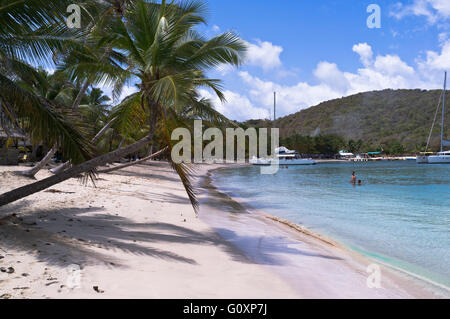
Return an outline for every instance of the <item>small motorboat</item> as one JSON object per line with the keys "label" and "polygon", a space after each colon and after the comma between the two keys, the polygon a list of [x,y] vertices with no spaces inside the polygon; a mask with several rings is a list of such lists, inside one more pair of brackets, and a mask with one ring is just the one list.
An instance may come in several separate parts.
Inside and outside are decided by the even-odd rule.
{"label": "small motorboat", "polygon": [[302,158],[298,152],[290,150],[283,146],[275,149],[275,157],[259,158],[254,157],[250,160],[250,164],[255,165],[271,165],[276,164],[284,166],[303,165],[314,165],[318,163],[315,160],[311,159]]}

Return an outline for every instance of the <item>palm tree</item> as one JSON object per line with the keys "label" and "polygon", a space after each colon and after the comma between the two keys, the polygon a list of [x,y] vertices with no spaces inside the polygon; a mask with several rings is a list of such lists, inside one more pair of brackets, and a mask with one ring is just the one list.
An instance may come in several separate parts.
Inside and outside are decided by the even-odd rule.
{"label": "palm tree", "polygon": [[82,34],[78,31],[67,29],[64,22],[66,8],[72,1],[67,0],[49,1],[45,2],[34,0],[20,1],[0,0],[0,113],[10,123],[28,133],[32,141],[36,144],[43,140],[50,145],[59,144],[65,157],[70,158],[76,163],[81,163],[92,156],[92,148],[82,131],[74,124],[77,122],[75,114],[64,108],[56,101],[52,101],[42,95],[26,88],[35,87],[42,85],[42,77],[29,63],[51,65],[51,58],[53,53],[66,47],[75,46]]}
{"label": "palm tree", "polygon": [[[62,73],[58,72],[54,74],[50,74],[46,71],[42,69],[38,69],[34,75],[34,77],[39,80],[29,83],[22,81],[15,82],[22,88],[34,94],[39,97],[43,98],[47,101],[66,109],[70,107],[74,90],[73,83],[69,81]],[[34,177],[38,171],[42,169],[50,160],[57,151],[57,146],[54,145],[44,158],[31,169],[19,172],[22,175],[29,177]],[[38,143],[42,145],[42,142]]]}
{"label": "palm tree", "polygon": [[[236,126],[236,124],[228,119],[220,113],[215,110],[210,100],[201,98],[197,95],[193,95],[189,104],[184,105],[184,109],[175,114],[172,109],[169,115],[170,119],[176,123],[175,127],[184,127],[192,129],[192,120],[199,119],[203,120],[206,125],[215,125],[222,126],[225,124]],[[115,107],[110,115],[115,119],[115,125],[113,125],[116,130],[121,131],[123,135],[126,135],[132,127],[144,125],[146,114],[142,110],[140,106],[136,104],[129,104],[125,102]],[[98,173],[108,173],[130,167],[150,160],[156,157],[165,154],[169,149],[168,145],[159,151],[153,153],[153,148],[150,148],[148,155],[139,160],[120,165],[110,168],[99,170]],[[155,127],[164,127],[165,123],[158,123]]]}
{"label": "palm tree", "polygon": [[79,108],[82,116],[92,126],[95,140],[97,140],[100,136],[96,137],[101,130],[105,128],[108,124],[108,119],[111,107],[108,103],[110,99],[106,94],[105,96],[100,88],[92,88],[88,93],[86,97],[87,99],[86,104],[82,104]]}
{"label": "palm tree", "polygon": [[[52,59],[61,58],[72,52],[75,48],[82,49],[87,40],[86,35],[93,31],[96,25],[97,18],[107,14],[117,14],[118,10],[115,5],[124,6],[128,2],[123,0],[112,3],[97,1],[84,1],[62,0],[47,1],[43,4],[40,0],[15,1],[11,0],[0,0],[0,71],[5,71],[6,77],[0,77],[0,112],[5,113],[10,116],[10,121],[16,121],[16,116],[12,117],[13,111],[16,111],[14,115],[27,117],[34,120],[29,126],[33,127],[31,137],[33,141],[45,136],[48,141],[52,141],[53,146],[41,162],[31,169],[23,173],[27,176],[32,177],[49,162],[60,146],[66,158],[70,158],[77,163],[89,158],[91,154],[86,152],[90,144],[80,136],[73,133],[71,141],[67,133],[77,131],[71,126],[71,121],[66,121],[59,115],[52,114],[54,108],[49,102],[42,99],[36,99],[18,90],[11,90],[13,83],[7,81],[13,78],[27,79],[33,76],[33,68],[26,63],[31,62],[52,65]],[[74,3],[80,5],[84,11],[90,13],[84,15],[83,24],[83,30],[71,30],[66,27],[65,20],[67,6]],[[91,83],[87,78],[80,87],[77,94],[72,101],[72,109],[76,111]],[[20,93],[26,101],[16,110],[13,102]],[[43,111],[50,114],[43,114],[48,117],[40,119],[38,112]],[[49,129],[48,123],[52,129],[56,129],[56,134]],[[39,123],[43,124],[40,131]],[[81,143],[78,147],[75,143]]]}
{"label": "palm tree", "polygon": [[[98,88],[93,88],[79,100],[81,104],[84,98],[86,103],[79,106],[80,115],[92,129],[95,135],[91,141],[94,146],[100,138],[113,123],[114,122],[107,123],[108,116],[110,105],[103,103],[110,101],[110,99],[107,95],[103,95],[103,91]],[[71,165],[70,161],[67,161],[62,164],[49,170],[54,174],[57,174],[66,169]],[[51,154],[53,157],[52,150],[47,155]],[[78,96],[79,92],[75,95]],[[45,157],[42,161],[46,160]]]}
{"label": "palm tree", "polygon": [[104,92],[99,88],[92,88],[88,94],[88,101],[87,105],[94,106],[106,106],[105,102],[106,103],[112,100],[106,95],[104,95]]}
{"label": "palm tree", "polygon": [[[116,85],[118,93],[123,83],[134,81],[140,91],[128,97],[122,104],[123,109],[132,109],[141,108],[148,128],[146,136],[132,144],[74,166],[58,174],[0,195],[0,206],[7,204],[45,189],[79,174],[91,171],[98,167],[140,150],[153,142],[157,123],[161,124],[162,137],[171,151],[170,128],[169,121],[171,116],[185,110],[187,105],[192,105],[192,96],[198,96],[197,89],[202,86],[212,89],[220,99],[224,100],[219,80],[206,78],[205,72],[209,69],[224,64],[239,66],[243,60],[246,46],[234,33],[228,32],[207,40],[195,31],[194,27],[204,22],[205,3],[196,1],[167,4],[164,0],[161,4],[139,0],[128,5],[122,17],[108,17],[98,41],[127,57],[126,61],[116,65],[114,70],[119,76]],[[190,168],[184,165],[171,163],[181,179],[195,210],[198,204],[189,178]],[[73,69],[75,73],[83,69],[83,64],[79,68],[75,65]]]}

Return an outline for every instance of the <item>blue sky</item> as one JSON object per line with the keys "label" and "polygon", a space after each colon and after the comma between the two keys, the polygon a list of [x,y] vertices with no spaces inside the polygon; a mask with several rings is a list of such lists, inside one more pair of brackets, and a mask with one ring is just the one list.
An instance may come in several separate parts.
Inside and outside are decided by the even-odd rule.
{"label": "blue sky", "polygon": [[[201,30],[210,36],[230,30],[235,31],[251,46],[247,63],[237,70],[224,69],[210,74],[224,80],[228,103],[223,105],[208,92],[202,93],[215,101],[216,107],[232,119],[243,120],[251,118],[268,118],[273,99],[271,91],[279,91],[279,116],[290,114],[323,101],[364,91],[388,88],[441,88],[443,79],[443,71],[450,68],[450,0],[413,0],[395,1],[325,0],[311,1],[307,0],[267,1],[209,0],[209,25]],[[366,21],[370,14],[366,9],[373,2],[381,7],[381,29],[368,29]]]}
{"label": "blue sky", "polygon": [[[450,0],[403,0],[399,1],[377,0],[288,0],[284,1],[250,0],[209,0],[208,25],[199,30],[209,37],[228,31],[234,31],[250,45],[246,63],[238,69],[223,68],[212,71],[209,76],[223,79],[227,101],[224,105],[209,91],[201,89],[201,94],[214,102],[216,108],[231,119],[240,120],[259,118],[270,118],[274,91],[278,93],[278,117],[291,114],[324,101],[370,90],[414,88],[435,89],[442,87],[444,70],[450,70]],[[381,29],[369,29],[366,22],[371,13],[366,12],[369,4],[377,4],[381,10]],[[128,87],[123,93],[123,97],[134,91],[134,87]]]}

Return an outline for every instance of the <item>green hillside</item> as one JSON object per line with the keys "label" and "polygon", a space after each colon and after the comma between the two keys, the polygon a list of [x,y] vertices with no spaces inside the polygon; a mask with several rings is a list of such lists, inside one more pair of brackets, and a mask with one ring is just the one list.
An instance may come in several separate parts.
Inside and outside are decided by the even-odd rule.
{"label": "green hillside", "polygon": [[[406,151],[413,152],[422,150],[426,142],[434,117],[436,109],[442,90],[427,91],[423,90],[385,90],[362,93],[325,102],[294,114],[279,119],[274,122],[254,120],[243,123],[247,126],[272,126],[280,128],[280,134],[283,139],[292,138],[296,135],[311,136],[337,135],[347,141],[352,140],[356,141],[361,140],[363,144],[362,151],[376,149],[394,144],[402,144]],[[439,145],[441,116],[439,112],[432,140],[432,148],[436,150]],[[446,111],[446,131],[450,133],[450,104]],[[447,91],[446,97],[450,103],[450,94]],[[445,135],[450,138],[449,134]]]}

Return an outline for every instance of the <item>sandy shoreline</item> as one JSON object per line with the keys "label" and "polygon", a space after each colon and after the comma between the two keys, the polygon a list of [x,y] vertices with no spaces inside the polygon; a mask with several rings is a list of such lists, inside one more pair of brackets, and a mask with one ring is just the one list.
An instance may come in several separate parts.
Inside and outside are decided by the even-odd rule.
{"label": "sandy shoreline", "polygon": [[[252,209],[243,198],[233,198],[217,189],[211,180],[211,170],[204,182],[203,188],[209,189],[210,193],[207,197],[217,199],[213,201],[209,200],[208,216],[202,216],[211,225],[225,238],[241,248],[256,261],[260,261],[263,266],[280,275],[304,298],[449,298],[448,291],[368,258],[341,245],[334,240],[313,232],[308,229],[258,210]],[[367,266],[377,264],[381,271],[381,289],[370,289],[367,285]],[[223,214],[223,207],[213,209],[218,198],[225,202],[229,202],[227,214]],[[275,262],[266,262],[268,259]],[[230,228],[233,232],[230,236]]]}
{"label": "sandy shoreline", "polygon": [[[0,297],[5,298],[422,298],[443,297],[421,284],[382,268],[382,289],[368,289],[366,283],[368,261],[339,247],[333,246],[268,219],[264,215],[248,213],[242,205],[215,189],[206,178],[198,178],[201,204],[199,219],[195,214],[178,178],[165,163],[151,161],[151,165],[140,165],[110,174],[102,174],[96,188],[90,186],[84,187],[76,180],[70,180],[55,186],[48,192],[42,192],[0,209],[0,267],[13,268],[15,273],[0,272]],[[11,189],[30,181],[5,172],[19,167],[0,167],[0,191]],[[81,269],[80,287],[72,288],[74,264]],[[197,170],[198,177],[205,177],[208,171],[219,166],[205,166]],[[48,172],[39,172],[38,179],[47,176]],[[14,213],[18,215],[5,219],[1,219]]]}
{"label": "sandy shoreline", "polygon": [[[77,180],[70,180],[53,187],[51,192],[42,192],[0,209],[0,218],[16,213],[17,217],[3,219],[0,226],[0,257],[0,267],[15,269],[11,274],[0,272],[0,297],[5,298],[250,298],[269,298],[298,297],[284,281],[253,262],[237,248],[222,239],[209,225],[197,218],[178,178],[165,163],[152,163],[150,167],[142,165],[111,174],[102,174],[96,188],[81,186]],[[1,167],[0,191],[14,188],[29,181],[1,172],[18,167]],[[81,269],[80,288],[69,289],[71,265],[78,265]],[[48,172],[39,172],[38,179],[47,176]]]}

